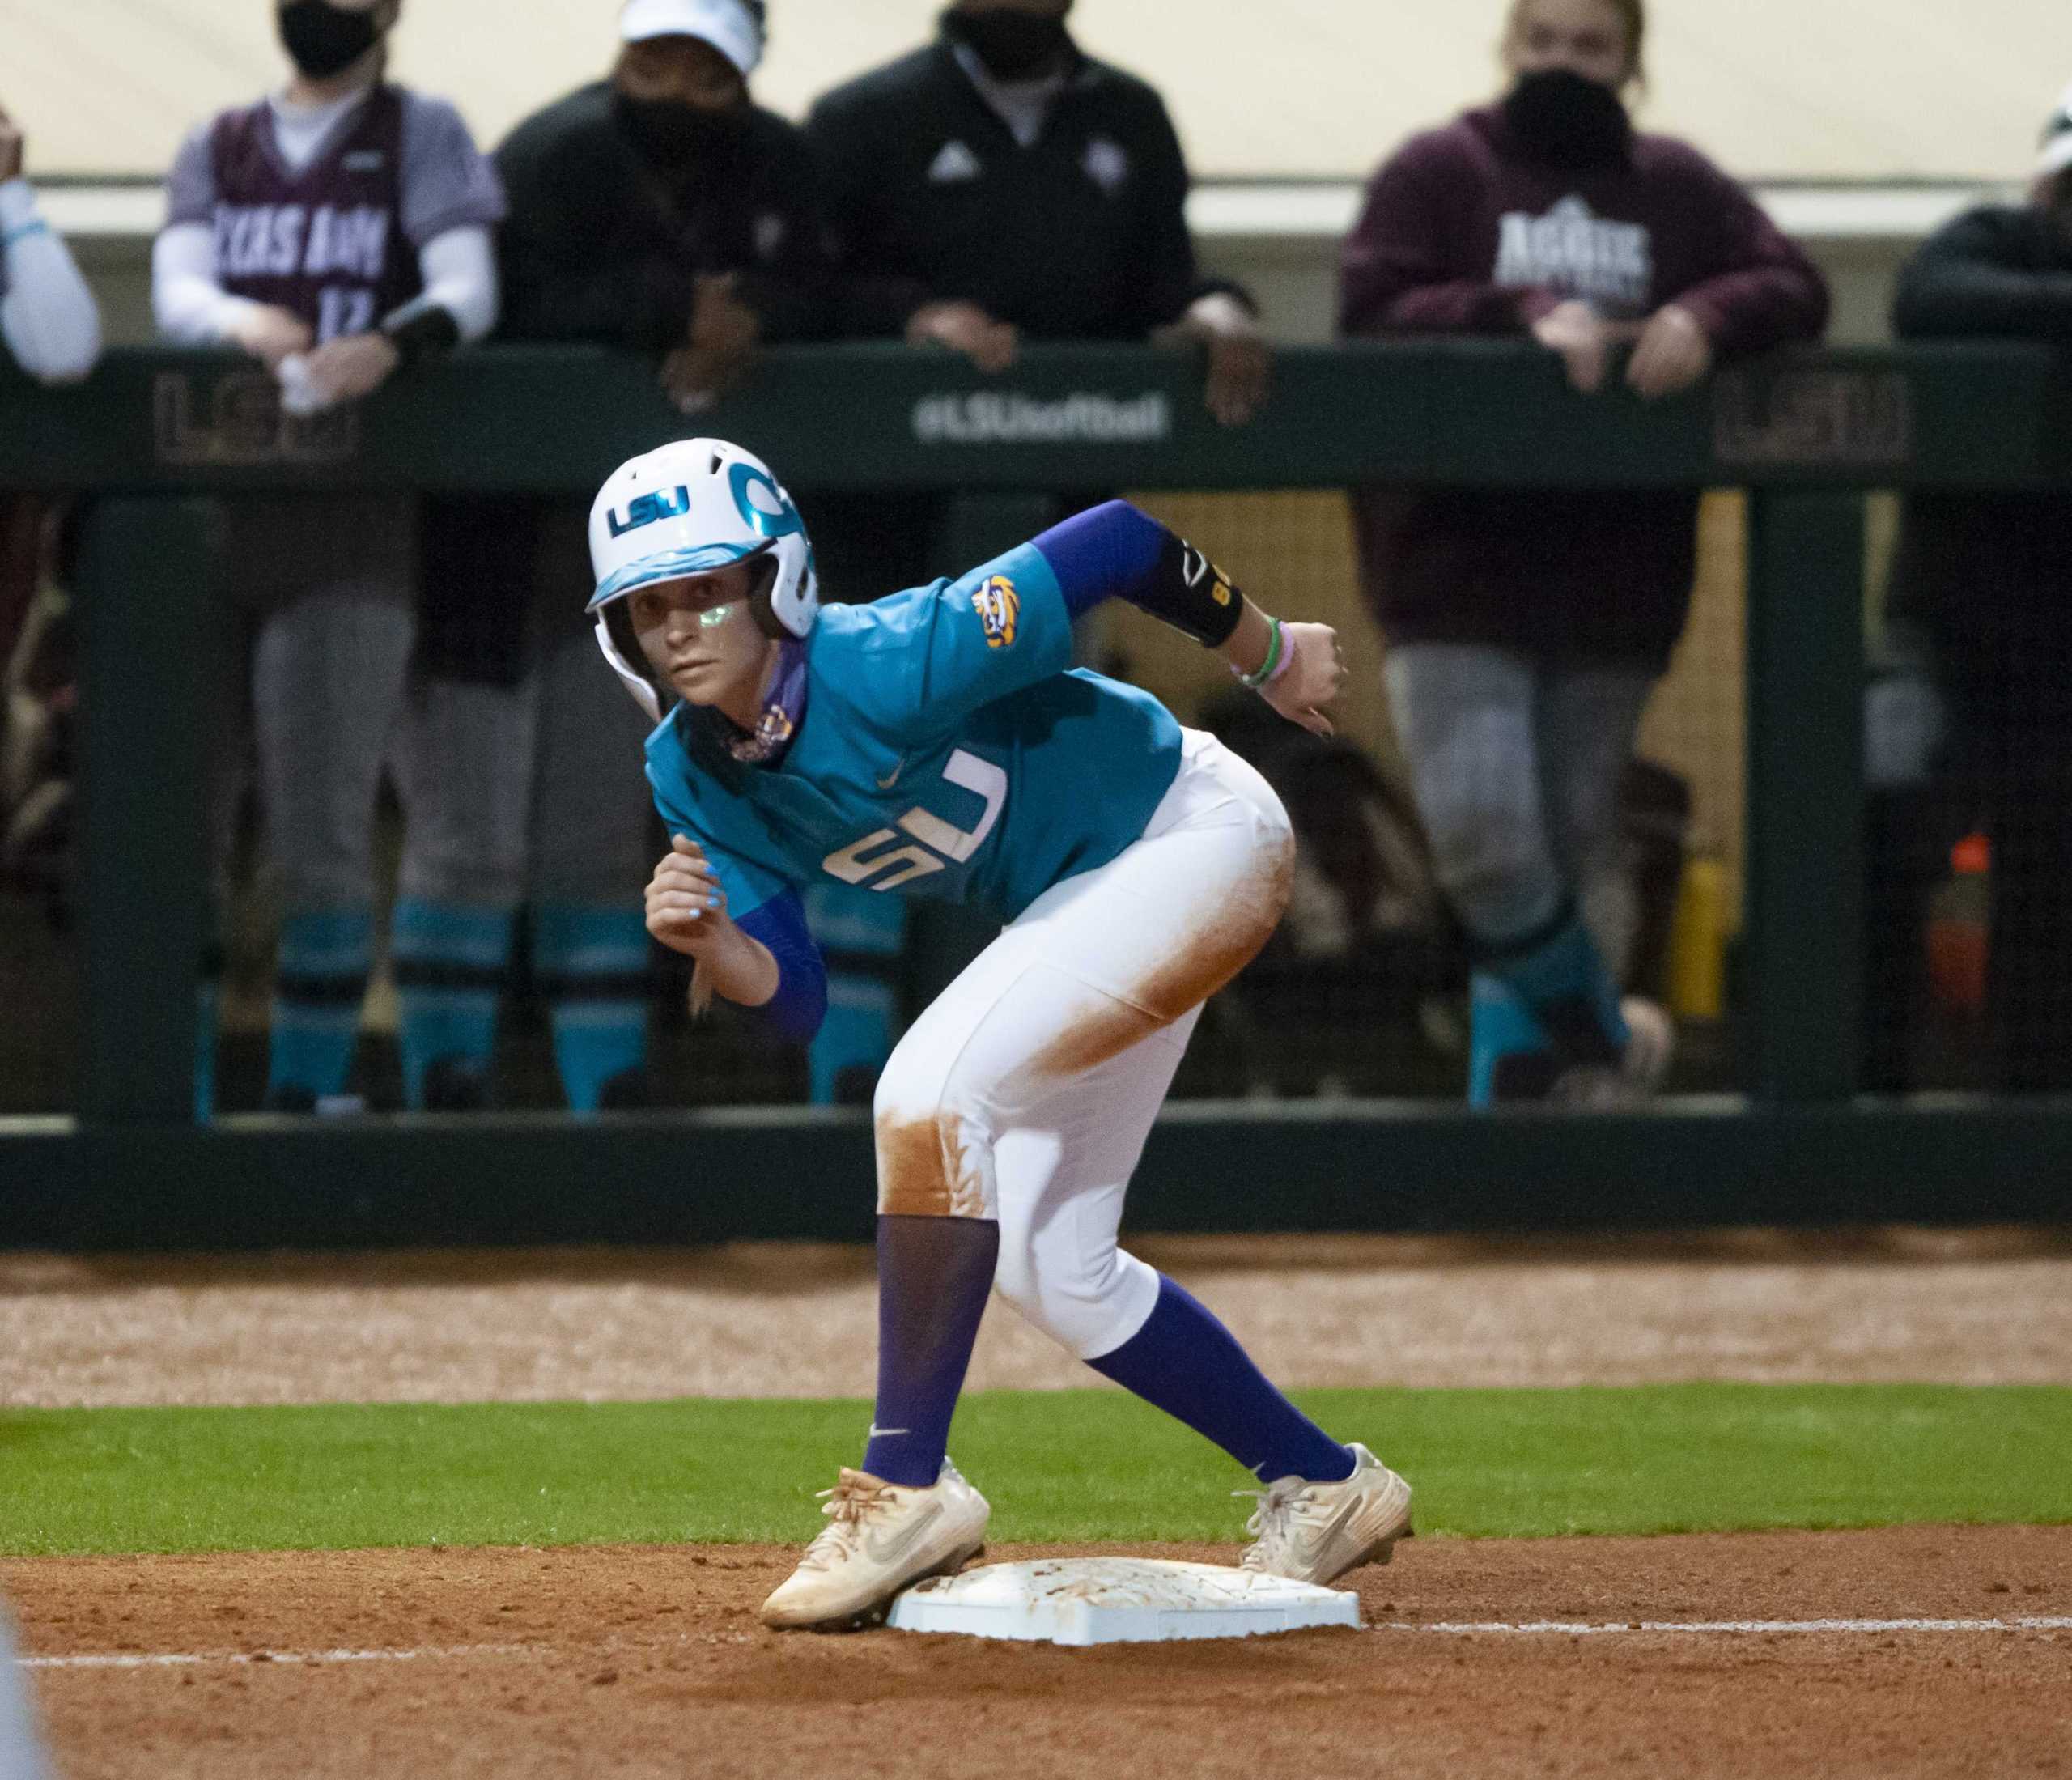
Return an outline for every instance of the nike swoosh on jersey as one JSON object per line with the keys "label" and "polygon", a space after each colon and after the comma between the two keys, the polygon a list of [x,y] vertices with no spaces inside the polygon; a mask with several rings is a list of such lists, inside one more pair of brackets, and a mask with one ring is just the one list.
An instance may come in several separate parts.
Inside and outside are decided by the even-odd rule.
{"label": "nike swoosh on jersey", "polygon": [[876,779],[875,782],[880,792],[889,792],[895,788],[903,771],[906,763],[902,758],[895,767],[890,775]]}

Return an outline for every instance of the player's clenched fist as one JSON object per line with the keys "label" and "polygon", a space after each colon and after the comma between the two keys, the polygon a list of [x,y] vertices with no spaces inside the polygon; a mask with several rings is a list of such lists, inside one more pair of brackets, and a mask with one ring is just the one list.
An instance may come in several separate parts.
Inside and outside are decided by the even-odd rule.
{"label": "player's clenched fist", "polygon": [[1318,623],[1289,622],[1283,626],[1284,648],[1289,652],[1286,669],[1261,690],[1261,696],[1283,716],[1318,735],[1330,736],[1335,731],[1325,711],[1335,701],[1347,682],[1348,672],[1334,628]]}
{"label": "player's clenched fist", "polygon": [[725,895],[709,862],[696,843],[681,835],[673,837],[671,852],[660,861],[645,891],[647,928],[656,940],[673,949],[695,958],[710,950],[723,939],[731,925]]}

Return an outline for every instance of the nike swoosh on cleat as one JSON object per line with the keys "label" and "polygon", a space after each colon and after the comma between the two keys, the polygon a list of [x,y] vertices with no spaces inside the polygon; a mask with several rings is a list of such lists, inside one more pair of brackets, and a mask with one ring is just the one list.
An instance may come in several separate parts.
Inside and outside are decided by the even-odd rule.
{"label": "nike swoosh on cleat", "polygon": [[913,1550],[926,1531],[944,1513],[944,1504],[935,1502],[897,1532],[890,1532],[883,1536],[868,1536],[864,1542],[866,1552],[873,1561],[890,1569]]}
{"label": "nike swoosh on cleat", "polygon": [[1305,1569],[1314,1570],[1321,1568],[1318,1560],[1337,1542],[1344,1536],[1352,1523],[1358,1518],[1365,1505],[1357,1497],[1348,1502],[1334,1519],[1312,1538],[1306,1538],[1298,1534],[1294,1542],[1297,1556]]}

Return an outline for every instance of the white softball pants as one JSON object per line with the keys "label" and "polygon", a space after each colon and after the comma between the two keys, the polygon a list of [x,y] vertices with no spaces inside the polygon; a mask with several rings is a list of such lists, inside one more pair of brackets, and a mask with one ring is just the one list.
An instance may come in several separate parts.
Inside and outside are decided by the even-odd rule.
{"label": "white softball pants", "polygon": [[1186,731],[1181,771],[1139,839],[1107,865],[1056,885],[1013,921],[910,1028],[882,1072],[875,1102],[880,1213],[997,1219],[1001,1230],[996,1292],[1080,1358],[1098,1359],[1127,1343],[1149,1319],[1158,1294],[1157,1274],[1117,1244],[1127,1186],[1205,1000],[1229,981],[1266,942],[1287,903],[1295,849],[1289,822],[1276,794],[1252,768],[1205,733]]}

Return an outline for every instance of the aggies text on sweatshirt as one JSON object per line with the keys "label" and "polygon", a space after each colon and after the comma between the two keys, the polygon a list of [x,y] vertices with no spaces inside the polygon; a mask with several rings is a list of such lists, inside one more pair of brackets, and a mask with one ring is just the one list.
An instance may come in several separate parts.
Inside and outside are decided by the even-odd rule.
{"label": "aggies text on sweatshirt", "polygon": [[[1374,175],[1361,219],[1343,249],[1339,324],[1345,336],[1520,335],[1560,302],[1580,297],[1613,319],[1641,320],[1673,300],[1692,312],[1722,359],[1821,334],[1828,300],[1820,274],[1739,185],[1692,147],[1667,137],[1637,134],[1622,161],[1568,172],[1534,160],[1493,106],[1412,138]],[[1487,643],[1542,655],[1665,665],[1683,623],[1695,570],[1695,495],[1681,492],[1589,493],[1559,488],[1560,441],[1548,440],[1548,489],[1521,493],[1424,489],[1364,491],[1357,503],[1368,591],[1391,639]]]}

